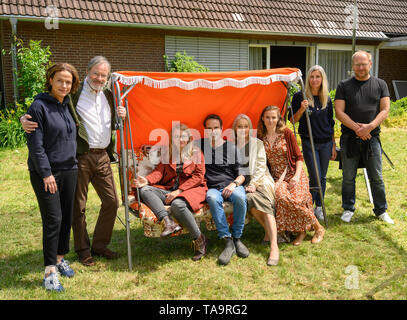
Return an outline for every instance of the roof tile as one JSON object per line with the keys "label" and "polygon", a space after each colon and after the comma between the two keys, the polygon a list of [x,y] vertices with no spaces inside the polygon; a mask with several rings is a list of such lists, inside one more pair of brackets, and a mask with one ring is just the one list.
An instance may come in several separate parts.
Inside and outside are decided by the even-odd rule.
{"label": "roof tile", "polygon": [[[345,28],[344,23],[349,15],[346,8],[352,1],[328,0],[194,0],[102,0],[98,1],[82,0],[57,0],[61,18],[71,19],[153,24],[193,27],[216,28],[235,30],[258,30],[302,33],[314,34],[341,35],[350,33]],[[376,32],[407,34],[407,1],[393,0],[358,0],[360,24],[360,31],[367,35]],[[23,16],[45,16],[45,7],[53,2],[49,0],[2,0],[0,7],[0,16],[18,15]],[[320,20],[322,28],[315,28],[309,20]],[[237,21],[233,18],[232,13],[238,13],[243,17],[243,21]]]}

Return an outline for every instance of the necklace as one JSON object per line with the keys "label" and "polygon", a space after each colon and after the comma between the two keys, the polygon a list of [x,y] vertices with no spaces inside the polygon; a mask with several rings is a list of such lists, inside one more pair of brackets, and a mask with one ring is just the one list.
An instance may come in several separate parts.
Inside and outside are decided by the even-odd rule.
{"label": "necklace", "polygon": [[277,134],[271,135],[267,134],[269,135],[266,135],[266,139],[270,146],[271,147],[272,147],[278,135]]}

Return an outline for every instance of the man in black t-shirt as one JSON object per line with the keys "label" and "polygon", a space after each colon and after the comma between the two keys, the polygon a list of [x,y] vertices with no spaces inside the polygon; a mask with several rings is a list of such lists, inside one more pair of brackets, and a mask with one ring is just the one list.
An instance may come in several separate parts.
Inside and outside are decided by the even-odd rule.
{"label": "man in black t-shirt", "polygon": [[374,212],[377,217],[388,223],[395,224],[386,211],[387,204],[384,184],[382,174],[382,151],[380,141],[380,125],[386,118],[390,109],[390,99],[387,85],[383,80],[369,75],[372,64],[371,55],[365,51],[357,51],[352,57],[352,66],[355,76],[349,79],[340,81],[336,90],[335,104],[336,118],[342,123],[341,127],[342,133],[340,140],[342,168],[342,205],[344,212],[341,219],[346,222],[350,222],[355,210],[355,181],[359,160],[363,162],[368,174],[374,202]]}
{"label": "man in black t-shirt", "polygon": [[[243,232],[247,207],[245,190],[242,185],[245,179],[242,173],[239,159],[239,155],[234,144],[222,139],[222,119],[217,115],[211,114],[206,117],[203,123],[207,134],[208,138],[199,140],[199,146],[204,153],[207,184],[208,188],[206,199],[208,204],[220,238],[225,240],[225,248],[218,258],[219,264],[226,265],[235,253],[240,257],[246,258],[249,254],[247,247],[241,242],[240,238]],[[233,223],[230,231],[228,225],[223,206],[224,201],[230,201],[233,205]]]}

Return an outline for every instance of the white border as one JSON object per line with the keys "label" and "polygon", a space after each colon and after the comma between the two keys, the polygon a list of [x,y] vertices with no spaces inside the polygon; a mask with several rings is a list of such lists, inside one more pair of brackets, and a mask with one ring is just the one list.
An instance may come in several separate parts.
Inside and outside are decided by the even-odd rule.
{"label": "white border", "polygon": [[268,85],[273,82],[279,81],[290,82],[297,80],[303,75],[299,69],[298,71],[287,75],[281,74],[275,74],[264,77],[253,76],[241,80],[237,80],[232,78],[227,78],[215,81],[212,81],[204,79],[198,79],[191,81],[184,81],[178,78],[171,78],[163,80],[156,80],[146,76],[127,76],[117,73],[112,73],[112,80],[117,81],[124,85],[128,86],[141,83],[147,86],[160,89],[174,87],[178,87],[185,90],[192,90],[197,88],[218,89],[228,86],[239,88],[243,88],[253,84]]}

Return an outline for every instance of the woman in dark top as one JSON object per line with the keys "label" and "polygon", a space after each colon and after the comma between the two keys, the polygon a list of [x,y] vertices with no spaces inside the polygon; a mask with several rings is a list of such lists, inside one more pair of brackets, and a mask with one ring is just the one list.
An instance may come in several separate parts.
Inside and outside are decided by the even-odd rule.
{"label": "woman in dark top", "polygon": [[160,221],[164,221],[165,228],[161,234],[162,238],[180,230],[181,228],[169,215],[164,205],[171,205],[171,213],[179,222],[184,227],[189,231],[193,240],[195,248],[195,253],[192,259],[196,261],[200,259],[206,254],[207,246],[207,239],[200,229],[194,218],[193,213],[202,208],[205,200],[207,188],[205,176],[205,164],[204,157],[200,149],[192,143],[192,136],[188,127],[182,123],[173,127],[171,134],[168,157],[162,155],[162,160],[151,174],[145,177],[140,176],[134,181],[133,186],[140,188],[140,198],[152,211]]}
{"label": "woman in dark top", "polygon": [[45,270],[43,285],[47,290],[60,291],[64,290],[58,280],[57,269],[62,276],[73,277],[74,273],[68,264],[64,259],[64,255],[69,252],[69,245],[74,195],[77,175],[76,144],[76,115],[71,103],[69,94],[77,90],[79,83],[78,73],[74,67],[66,63],[54,64],[47,70],[46,79],[46,86],[49,91],[37,95],[27,112],[38,125],[37,129],[31,133],[26,134],[29,153],[28,162],[31,183],[38,201],[42,219],[43,231],[43,250]]}
{"label": "woman in dark top", "polygon": [[316,206],[314,210],[315,216],[319,219],[323,219],[322,203],[317,189],[318,185],[315,172],[311,146],[306,120],[304,113],[308,106],[310,113],[310,119],[317,163],[323,195],[325,194],[326,184],[326,176],[330,160],[336,159],[336,149],[334,133],[334,129],[333,108],[331,99],[329,95],[327,78],[324,69],[320,66],[316,65],[311,67],[307,74],[305,86],[306,101],[303,98],[302,92],[298,92],[293,96],[292,104],[294,115],[294,121],[299,123],[299,133],[301,137],[303,155],[308,170],[310,185],[310,191],[312,195],[313,202]]}

